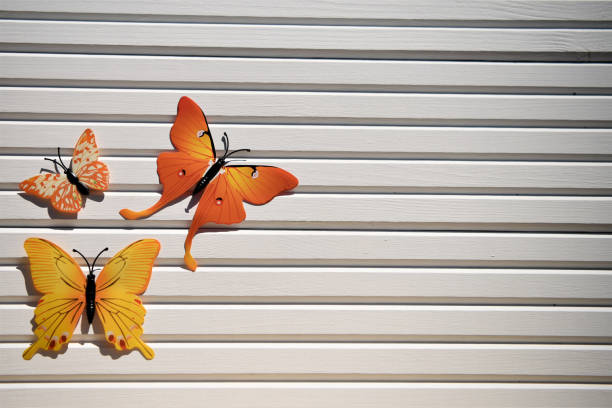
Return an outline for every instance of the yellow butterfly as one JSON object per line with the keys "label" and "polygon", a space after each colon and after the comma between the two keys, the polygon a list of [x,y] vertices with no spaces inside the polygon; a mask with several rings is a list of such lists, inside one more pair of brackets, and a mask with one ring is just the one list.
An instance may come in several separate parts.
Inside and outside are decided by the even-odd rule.
{"label": "yellow butterfly", "polygon": [[97,255],[91,266],[87,260],[78,250],[72,250],[84,257],[89,269],[89,274],[85,276],[73,258],[58,246],[47,240],[40,238],[29,238],[23,243],[29,258],[32,279],[35,289],[44,294],[39,301],[34,313],[36,326],[34,333],[38,338],[23,354],[23,359],[30,360],[39,349],[58,351],[70,340],[81,315],[85,309],[89,325],[93,322],[94,314],[98,315],[103,326],[106,340],[119,350],[139,349],[146,359],[153,359],[154,351],[140,338],[143,332],[142,327],[146,311],[138,294],[145,292],[150,279],[154,261],[160,250],[160,243],[154,239],[143,239],[128,245],[109,260],[96,279],[94,273],[95,262],[107,247]]}

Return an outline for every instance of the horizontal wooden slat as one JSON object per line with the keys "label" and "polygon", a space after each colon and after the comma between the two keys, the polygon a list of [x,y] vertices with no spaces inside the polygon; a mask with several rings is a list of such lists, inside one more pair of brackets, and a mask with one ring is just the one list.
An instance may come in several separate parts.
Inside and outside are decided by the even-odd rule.
{"label": "horizontal wooden slat", "polygon": [[[30,20],[4,20],[0,33],[0,42],[6,44],[41,44],[145,46],[174,47],[280,49],[403,51],[409,50],[426,51],[441,51],[572,52],[611,52],[612,31],[583,29],[577,30],[549,29],[476,29],[464,28],[374,27],[295,26],[255,25],[147,23],[83,22]],[[487,41],[482,41],[483,32],[487,33]]]}
{"label": "horizontal wooden slat", "polygon": [[[288,159],[254,159],[242,163],[278,166],[294,174],[301,182],[295,191],[304,192],[387,192],[391,193],[412,192],[513,193],[558,194],[609,194],[612,187],[612,163],[540,162],[440,161],[417,160],[413,161],[385,160]],[[110,173],[110,190],[161,191],[154,158],[116,157],[101,157],[102,161],[108,165]],[[16,189],[21,181],[40,172],[41,168],[51,170],[54,166],[39,156],[1,156],[0,161],[0,185],[4,189]]]}
{"label": "horizontal wooden slat", "polygon": [[[612,266],[612,235],[598,234],[557,234],[425,232],[309,231],[307,235],[302,231],[248,230],[231,230],[209,231],[195,236],[192,252],[201,265],[240,264],[331,265],[360,265],[495,266],[598,267],[603,268]],[[186,230],[127,230],[91,229],[66,230],[35,228],[4,228],[0,232],[4,237],[4,243],[0,248],[0,263],[5,265],[17,263],[24,260],[25,252],[22,247],[24,239],[35,236],[48,239],[67,249],[76,248],[85,254],[97,253],[104,244],[111,247],[111,254],[138,239],[154,237],[162,243],[158,264],[182,265],[184,252],[183,244]],[[99,236],[104,236],[103,244]]]}
{"label": "horizontal wooden slat", "polygon": [[133,407],[132,399],[137,396],[139,403],[151,408],[166,408],[169,401],[186,408],[202,406],[203,400],[209,408],[309,408],[313,406],[321,408],[335,408],[339,406],[350,406],[364,408],[396,408],[405,407],[406,401],[423,408],[437,408],[452,403],[453,407],[464,408],[514,408],[518,406],[526,408],[572,408],[576,407],[591,408],[606,406],[612,397],[612,389],[609,385],[597,384],[546,384],[426,383],[349,383],[295,382],[289,383],[267,382],[192,382],[148,383],[128,382],[82,383],[46,383],[0,384],[0,395],[5,407],[49,407],[45,397],[52,387],[54,404],[68,406],[76,401],[87,401],[88,407]]}
{"label": "horizontal wooden slat", "polygon": [[[483,160],[489,158],[555,160],[609,160],[612,156],[612,129],[584,129],[469,127],[365,126],[285,125],[211,123],[210,127],[216,142],[222,133],[227,131],[233,146],[252,148],[249,156],[266,157],[290,157],[403,158],[466,158]],[[4,152],[12,154],[56,154],[58,146],[66,154],[70,154],[78,137],[86,127],[92,128],[103,155],[155,156],[161,151],[173,149],[169,136],[171,123],[56,122],[42,121],[0,121],[0,147]],[[354,137],[361,134],[368,137]]]}
{"label": "horizontal wooden slat", "polygon": [[75,14],[79,13],[94,14],[125,14],[162,16],[199,17],[263,17],[337,19],[432,20],[554,20],[569,21],[574,20],[603,21],[612,19],[612,12],[607,1],[513,1],[493,0],[464,2],[456,0],[437,1],[433,3],[425,0],[400,0],[386,1],[383,7],[370,1],[359,0],[326,2],[318,1],[310,7],[303,7],[303,3],[298,0],[292,0],[280,2],[260,2],[256,4],[246,1],[234,0],[221,3],[186,0],[178,4],[170,0],[138,2],[127,4],[119,0],[107,0],[102,4],[90,4],[72,0],[56,1],[48,4],[30,0],[5,0],[2,5],[2,10],[18,12],[55,13]]}
{"label": "horizontal wooden slat", "polygon": [[[164,305],[148,305],[144,329],[146,341],[211,341],[261,340],[274,341],[286,340],[401,341],[446,341],[506,342],[609,343],[612,339],[612,309],[602,307],[462,306],[332,305]],[[3,323],[0,341],[27,341],[33,338],[31,321],[34,315],[34,307],[22,305],[0,305],[0,319]],[[72,341],[103,341],[103,330],[96,321],[94,331],[82,327],[76,330],[77,337]]]}
{"label": "horizontal wooden slat", "polygon": [[100,86],[151,87],[242,89],[364,90],[413,91],[451,91],[515,93],[519,92],[542,93],[607,93],[612,86],[612,68],[605,64],[567,64],[415,61],[387,61],[294,59],[241,58],[209,58],[149,56],[0,53],[3,63],[0,67],[0,83],[32,85]]}
{"label": "horizontal wooden slat", "polygon": [[[537,53],[558,54],[562,59],[567,54],[586,54],[587,58],[608,59],[612,48],[612,30],[600,29],[567,29],[555,28],[545,29],[414,27],[292,25],[280,26],[276,24],[216,24],[166,23],[22,20],[4,20],[0,28],[0,50],[5,51],[128,53],[142,53],[153,54],[170,52],[174,55],[293,56],[328,56],[334,58],[351,57],[404,58],[415,57],[422,53],[471,53],[472,57],[478,53],[528,53],[535,59],[544,58]],[[488,41],[481,41],[484,35]]]}
{"label": "horizontal wooden slat", "polygon": [[[196,274],[187,273],[180,267],[155,267],[149,286],[142,299],[148,303],[288,303],[324,303],[331,304],[348,303],[391,304],[395,303],[430,304],[481,304],[612,305],[612,271],[585,270],[418,268],[342,267],[214,267],[202,265]],[[31,285],[27,261],[18,267],[10,266],[0,267],[0,274],[3,283],[0,287],[0,303],[36,302],[40,296]]]}
{"label": "horizontal wooden slat", "polygon": [[1,343],[0,358],[4,363],[0,368],[0,380],[11,381],[27,378],[31,381],[46,379],[90,381],[94,379],[103,380],[131,380],[234,379],[331,380],[374,379],[380,381],[398,379],[425,381],[431,380],[542,381],[550,380],[609,382],[611,378],[612,346],[596,345],[505,345],[483,344],[355,344],[245,343],[149,343],[156,353],[154,360],[146,361],[137,351],[126,355],[105,348],[101,351],[93,344],[70,344],[66,353],[55,359],[37,355],[30,363],[24,363],[21,354],[29,343]]}
{"label": "horizontal wooden slat", "polygon": [[[248,219],[240,224],[240,228],[270,228],[367,229],[473,230],[568,231],[612,231],[612,197],[583,197],[447,195],[327,194],[295,194],[287,196],[281,196],[264,206],[246,205]],[[191,197],[172,205],[146,219],[128,221],[117,215],[122,208],[138,209],[147,208],[159,198],[159,193],[106,192],[103,200],[87,200],[85,208],[76,216],[61,214],[49,207],[48,201],[40,200],[17,191],[1,191],[0,196],[0,226],[65,227],[86,227],[189,228],[194,212],[184,212]],[[227,228],[227,226],[210,224],[206,228]]]}
{"label": "horizontal wooden slat", "polygon": [[63,119],[84,121],[97,119],[138,121],[147,120],[170,122],[175,118],[177,101],[186,93],[202,106],[211,122],[228,121],[280,123],[401,124],[439,123],[464,124],[518,123],[522,126],[538,123],[542,126],[583,125],[588,126],[608,124],[612,115],[612,96],[513,95],[421,94],[368,93],[350,92],[197,91],[112,89],[0,87],[0,117],[7,119]]}

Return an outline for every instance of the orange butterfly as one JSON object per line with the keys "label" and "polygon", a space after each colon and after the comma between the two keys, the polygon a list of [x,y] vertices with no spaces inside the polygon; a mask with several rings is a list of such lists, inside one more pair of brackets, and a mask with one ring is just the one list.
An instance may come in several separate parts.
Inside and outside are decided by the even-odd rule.
{"label": "orange butterfly", "polygon": [[171,202],[184,195],[192,188],[193,201],[201,194],[196,212],[185,241],[185,252],[184,259],[188,268],[195,272],[197,264],[190,252],[193,238],[200,227],[209,221],[219,224],[231,224],[243,221],[246,215],[242,201],[258,205],[265,204],[282,192],[295,188],[299,181],[290,173],[277,167],[248,165],[228,165],[228,158],[238,152],[251,150],[242,149],[229,152],[227,134],[223,138],[225,152],[221,158],[217,158],[211,134],[204,114],[197,104],[188,97],[183,97],[179,100],[177,116],[170,133],[172,143],[178,151],[161,153],[157,160],[157,168],[160,181],[163,186],[162,194],[157,203],[145,210],[137,212],[124,208],[119,212],[123,217],[130,220],[149,216]]}
{"label": "orange butterfly", "polygon": [[85,309],[89,325],[93,320],[96,313],[100,317],[106,340],[118,350],[138,348],[146,359],[153,359],[154,351],[141,340],[143,322],[146,311],[138,295],[146,290],[151,276],[153,263],[160,250],[159,241],[152,239],[145,239],[134,242],[119,252],[107,262],[96,281],[94,274],[95,261],[107,248],[100,252],[91,265],[79,251],[72,250],[82,255],[89,268],[89,274],[85,276],[73,258],[58,246],[47,240],[39,238],[29,238],[23,243],[30,261],[30,267],[34,288],[45,295],[39,301],[34,313],[36,326],[34,333],[38,339],[23,352],[23,359],[30,360],[39,349],[58,351],[70,340],[81,315]]}
{"label": "orange butterfly", "polygon": [[67,168],[60,157],[60,150],[58,146],[58,154],[59,162],[54,159],[45,158],[63,169],[65,173],[50,174],[50,173],[34,176],[20,183],[19,188],[27,193],[46,199],[50,199],[52,207],[59,211],[69,213],[76,213],[82,208],[83,196],[89,195],[90,189],[103,191],[108,188],[109,180],[109,173],[107,165],[98,160],[99,152],[95,139],[95,135],[91,129],[86,129],[76,143],[71,161]]}

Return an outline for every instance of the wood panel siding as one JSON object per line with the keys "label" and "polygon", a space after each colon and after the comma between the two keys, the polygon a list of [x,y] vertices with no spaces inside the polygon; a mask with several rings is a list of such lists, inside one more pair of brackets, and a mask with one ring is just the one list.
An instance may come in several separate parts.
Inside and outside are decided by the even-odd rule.
{"label": "wood panel siding", "polygon": [[[495,0],[491,1],[290,1],[104,0],[99,2],[7,0],[0,5],[0,398],[5,408],[49,406],[71,406],[82,400],[92,407],[143,405],[222,408],[387,407],[605,407],[612,398],[612,1]],[[39,295],[33,287],[23,241],[30,237],[42,237],[90,256],[108,245],[111,254],[139,238],[157,238],[163,245],[143,300],[147,308],[143,337],[157,353],[149,362],[136,351],[123,355],[106,346],[100,326],[78,325],[69,347],[58,354],[42,352],[25,362],[20,355],[33,339],[32,316]],[[117,213],[121,208],[143,209],[160,198],[155,156],[173,148],[168,137],[180,96],[190,96],[205,110],[215,142],[227,131],[233,149],[251,148],[239,158],[249,163],[280,166],[299,177],[299,187],[263,206],[246,205],[247,221],[233,226],[206,224],[195,238],[192,251],[200,266],[195,273],[183,268],[184,240],[194,212],[183,200],[143,220],[126,221]],[[62,215],[17,189],[21,181],[51,167],[44,159],[60,152],[68,159],[83,129],[92,128],[110,173],[110,190],[89,197],[78,215]]]}

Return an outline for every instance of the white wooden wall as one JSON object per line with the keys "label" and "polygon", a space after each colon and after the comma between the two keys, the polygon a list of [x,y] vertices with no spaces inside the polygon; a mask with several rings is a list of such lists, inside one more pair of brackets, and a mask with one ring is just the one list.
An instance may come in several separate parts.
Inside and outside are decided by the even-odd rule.
{"label": "white wooden wall", "polygon": [[[612,3],[608,1],[429,1],[425,0],[245,1],[34,1],[2,0],[0,30],[0,397],[3,407],[75,406],[210,407],[600,407],[612,405],[612,124]],[[119,357],[99,345],[103,337],[80,327],[66,353],[23,361],[20,354],[32,339],[31,320],[37,295],[32,289],[22,241],[36,235],[92,255],[107,244],[113,252],[138,238],[155,237],[163,246],[147,295],[146,339],[158,354],[149,362],[136,352]],[[247,206],[247,221],[231,228],[210,227],[195,238],[193,251],[201,266],[195,274],[182,268],[183,242],[191,217],[179,203],[146,220],[125,222],[118,214],[119,208],[145,208],[159,195],[155,156],[171,147],[168,133],[179,97],[189,95],[205,109],[215,136],[229,132],[233,148],[251,147],[252,162],[276,164],[294,173],[301,182],[293,195],[282,196],[262,207]],[[101,202],[90,200],[77,218],[56,218],[18,192],[17,183],[46,167],[42,159],[60,146],[67,155],[84,128],[93,127],[111,173],[111,187]]]}

